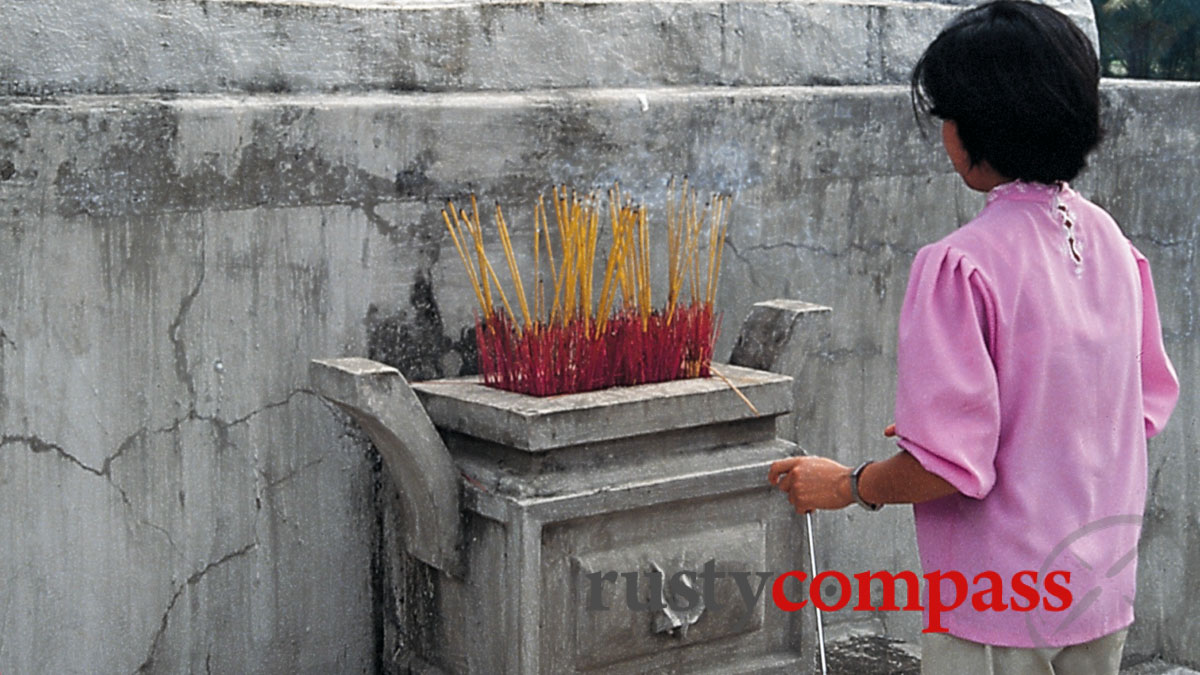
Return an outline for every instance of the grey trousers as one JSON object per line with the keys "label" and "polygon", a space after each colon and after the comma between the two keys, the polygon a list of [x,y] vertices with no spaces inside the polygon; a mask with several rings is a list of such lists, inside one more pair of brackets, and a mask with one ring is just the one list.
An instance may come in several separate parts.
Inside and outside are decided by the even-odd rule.
{"label": "grey trousers", "polygon": [[922,634],[922,675],[1117,675],[1127,633],[1124,629],[1086,643],[1058,648],[1030,648],[1000,647],[977,643],[942,633]]}

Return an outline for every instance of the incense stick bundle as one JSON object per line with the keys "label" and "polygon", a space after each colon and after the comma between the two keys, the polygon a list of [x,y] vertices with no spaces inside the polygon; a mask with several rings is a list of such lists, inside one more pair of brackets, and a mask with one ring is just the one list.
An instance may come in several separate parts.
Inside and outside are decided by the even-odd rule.
{"label": "incense stick bundle", "polygon": [[[542,396],[708,375],[719,322],[714,305],[731,198],[717,194],[701,207],[685,178],[677,191],[674,179],[669,183],[666,213],[667,287],[663,307],[654,308],[652,287],[653,253],[648,209],[622,194],[617,183],[607,193],[607,209],[602,208],[597,193],[581,194],[562,185],[552,188],[549,208],[541,195],[534,206],[532,302],[528,296],[513,247],[512,231],[499,203],[495,207],[495,225],[520,317],[516,313],[486,252],[477,202],[472,194],[470,212],[449,202],[441,215],[465,268],[480,309],[475,328],[484,383],[501,389]],[[599,267],[601,224],[608,224],[608,251]],[[680,298],[686,279],[690,297],[686,302]],[[549,211],[554,212],[556,242],[549,221]],[[543,249],[548,263],[542,267]],[[502,311],[494,302],[499,295]]]}

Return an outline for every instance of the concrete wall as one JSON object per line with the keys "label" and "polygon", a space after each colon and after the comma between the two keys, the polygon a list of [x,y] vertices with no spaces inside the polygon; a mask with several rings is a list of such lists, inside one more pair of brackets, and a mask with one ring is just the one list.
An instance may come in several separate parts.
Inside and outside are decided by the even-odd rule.
{"label": "concrete wall", "polygon": [[[519,68],[509,82],[492,81],[484,59],[444,71],[433,68],[395,88],[469,89],[465,92],[362,93],[411,57],[398,52],[376,70],[366,55],[387,36],[368,32],[362,52],[323,45],[298,53],[297,27],[274,34],[277,51],[236,52],[268,30],[246,18],[243,47],[207,35],[257,12],[270,28],[304,11],[332,32],[383,18],[348,8],[292,8],[221,2],[38,3],[0,2],[0,80],[8,93],[67,93],[54,98],[0,99],[0,511],[0,672],[369,672],[399,663],[381,646],[422,639],[419,626],[406,634],[398,617],[420,613],[421,589],[399,587],[390,487],[372,450],[346,420],[305,389],[308,358],[362,353],[397,364],[414,380],[459,373],[473,362],[473,297],[438,215],[442,200],[474,189],[511,207],[520,240],[531,229],[529,199],[558,180],[596,188],[614,180],[658,206],[668,175],[688,173],[696,186],[737,193],[720,296],[725,315],[718,355],[725,355],[752,301],[791,296],[834,307],[832,333],[801,375],[822,384],[794,418],[802,444],[850,462],[891,452],[878,433],[891,415],[895,319],[915,249],[972,215],[982,200],[959,185],[934,142],[917,134],[903,88],[862,84],[900,80],[904,64],[837,77],[856,86],[816,87],[799,50],[766,72],[730,88],[719,68],[651,61],[576,69],[549,85],[617,88],[554,90]],[[1200,665],[1199,589],[1185,574],[1200,563],[1200,507],[1189,498],[1200,467],[1194,456],[1200,359],[1195,322],[1200,118],[1200,88],[1194,85],[1107,83],[1109,139],[1078,186],[1111,209],[1155,266],[1168,342],[1186,392],[1171,427],[1151,445],[1152,496],[1143,540],[1139,618],[1128,649]],[[904,509],[820,515],[821,566],[851,570],[916,568],[911,522]],[[183,14],[194,17],[194,44],[168,68],[148,52],[147,35],[184,49]],[[871,625],[907,638],[919,631],[918,617],[890,615]],[[154,31],[84,39],[85,28],[105,23]],[[854,3],[811,3],[778,12],[855,12]],[[839,25],[864,29],[878,45],[885,34],[865,16]],[[915,3],[940,17],[954,4]],[[207,91],[204,96],[157,95],[171,89]]]}
{"label": "concrete wall", "polygon": [[1191,111],[1200,110],[1200,84],[1186,83],[1156,85],[1112,83],[1108,91],[1109,112],[1106,121],[1110,137],[1082,186],[1114,213],[1131,239],[1152,260],[1167,349],[1180,376],[1182,394],[1169,428],[1150,442],[1148,501],[1140,546],[1138,618],[1130,637],[1133,651],[1155,651],[1200,669],[1200,618],[1193,609],[1200,605],[1200,586],[1194,574],[1200,566],[1200,504],[1194,488],[1200,478],[1200,343],[1200,287],[1197,248],[1200,237],[1200,162],[1194,149],[1200,146],[1200,117]]}
{"label": "concrete wall", "polygon": [[[371,670],[376,640],[397,614],[379,580],[379,466],[342,418],[305,390],[305,362],[316,355],[368,354],[394,362],[416,379],[455,374],[471,361],[472,297],[437,213],[443,196],[461,195],[468,179],[484,197],[512,204],[519,237],[528,237],[529,211],[514,207],[558,179],[594,186],[619,177],[629,191],[657,201],[669,173],[689,172],[695,184],[738,194],[719,300],[725,314],[719,355],[727,350],[752,300],[793,296],[835,307],[829,347],[807,363],[824,383],[799,417],[801,443],[849,462],[890,452],[877,433],[890,418],[895,320],[913,252],[977,210],[981,199],[960,186],[934,144],[917,134],[902,87],[803,87],[500,94],[165,100],[84,98],[55,103],[9,102],[1,108],[0,315],[0,509],[2,513],[0,668],[15,672],[229,671]],[[1200,361],[1195,325],[1197,199],[1196,118],[1172,113],[1200,107],[1200,86],[1109,82],[1108,142],[1079,186],[1113,210],[1155,265],[1168,342],[1186,391],[1173,425],[1151,445],[1152,499],[1144,538],[1139,616],[1129,649],[1200,662],[1195,586],[1185,571],[1200,562],[1199,514],[1188,489],[1197,472],[1195,407]],[[822,565],[843,569],[914,568],[916,561],[906,509],[820,515]],[[910,637],[918,627],[914,616],[887,616],[886,629]]]}

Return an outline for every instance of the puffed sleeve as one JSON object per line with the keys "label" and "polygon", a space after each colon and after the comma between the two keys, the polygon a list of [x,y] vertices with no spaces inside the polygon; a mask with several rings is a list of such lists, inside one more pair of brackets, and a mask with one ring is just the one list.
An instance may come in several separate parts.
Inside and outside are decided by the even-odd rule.
{"label": "puffed sleeve", "polygon": [[927,470],[943,478],[967,497],[982,498],[990,492],[997,476],[994,463],[998,447],[1000,420],[998,381],[989,348],[996,308],[983,276],[963,254],[939,242],[921,249],[914,260],[899,322],[898,349],[898,373],[895,412],[895,421],[899,446],[910,453]]}
{"label": "puffed sleeve", "polygon": [[1142,384],[1142,395],[1146,436],[1150,438],[1159,433],[1168,421],[1179,396],[1179,382],[1175,371],[1165,351],[1155,292],[1148,260],[1131,243],[1131,248],[1137,263],[1141,283],[1142,315],[1141,350],[1139,355]]}

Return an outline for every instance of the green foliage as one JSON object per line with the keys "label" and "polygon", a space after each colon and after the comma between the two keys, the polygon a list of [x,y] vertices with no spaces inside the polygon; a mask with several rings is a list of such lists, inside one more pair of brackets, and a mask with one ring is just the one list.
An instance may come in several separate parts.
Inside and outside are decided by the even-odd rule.
{"label": "green foliage", "polygon": [[1102,68],[1106,76],[1165,79],[1200,80],[1200,0],[1092,0],[1096,15],[1100,39]]}

